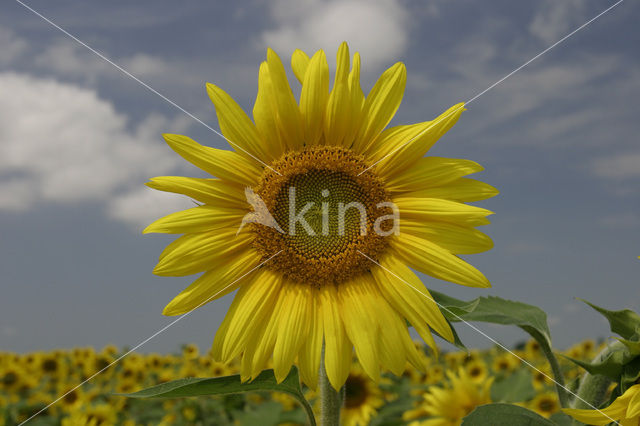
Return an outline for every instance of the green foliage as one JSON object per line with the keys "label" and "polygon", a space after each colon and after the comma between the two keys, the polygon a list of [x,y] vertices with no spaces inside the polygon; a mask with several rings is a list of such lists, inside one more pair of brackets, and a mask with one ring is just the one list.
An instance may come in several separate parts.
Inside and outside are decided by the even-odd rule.
{"label": "green foliage", "polygon": [[532,384],[532,375],[528,369],[522,369],[511,375],[503,378],[494,382],[491,389],[491,397],[493,401],[500,402],[510,403],[523,401],[535,398],[536,392]]}
{"label": "green foliage", "polygon": [[551,346],[551,338],[548,326],[546,313],[537,307],[520,302],[508,300],[493,296],[478,298],[468,302],[464,302],[435,291],[431,291],[435,301],[441,306],[443,315],[452,322],[467,321],[476,321],[507,325],[515,325],[521,328],[541,343],[549,347]]}
{"label": "green foliage", "polygon": [[462,426],[484,426],[488,425],[497,426],[554,426],[554,423],[532,411],[522,407],[515,405],[500,403],[482,405],[478,407],[463,419]]}
{"label": "green foliage", "polygon": [[640,378],[640,315],[628,309],[613,311],[602,308],[585,300],[579,299],[603,315],[609,322],[611,331],[623,337],[616,339],[622,344],[610,344],[608,350],[595,360],[591,362],[564,357],[585,369],[590,375],[602,375],[619,384],[612,394],[611,401],[623,393]]}
{"label": "green foliage", "polygon": [[611,352],[605,355],[603,359],[601,360],[591,362],[575,359],[565,355],[561,355],[565,358],[573,362],[583,368],[592,375],[603,375],[610,378],[612,380],[617,381],[622,372],[623,366],[633,358],[625,348],[620,350]]}
{"label": "green foliage", "polygon": [[620,378],[619,385],[619,390],[620,394],[624,393],[627,389],[635,384],[640,378],[640,357],[637,356],[631,361],[627,363],[623,366]]}
{"label": "green foliage", "polygon": [[554,414],[550,416],[549,420],[553,423],[558,426],[575,426],[580,423],[578,421],[567,415],[559,412]]}
{"label": "green foliage", "polygon": [[640,328],[640,315],[632,311],[627,309],[616,311],[611,311],[595,305],[585,300],[579,299],[581,300],[606,317],[609,322],[611,331],[619,335],[625,339],[630,339],[637,333]]}
{"label": "green foliage", "polygon": [[[266,370],[260,373],[253,381],[242,383],[240,375],[211,378],[187,378],[173,381],[154,386],[134,393],[122,395],[133,398],[170,398],[204,396],[219,395],[224,395],[255,391],[279,391],[293,396],[304,408],[312,425],[316,425],[312,408],[303,396],[297,368],[293,367],[288,376],[281,383],[277,383],[273,370]],[[261,417],[264,422],[276,415],[268,405]]]}
{"label": "green foliage", "polygon": [[267,401],[259,405],[252,411],[236,411],[233,416],[236,421],[243,425],[277,426],[283,423],[287,423],[304,424],[306,420],[303,413],[299,411],[288,412],[284,412],[282,404],[274,401]]}
{"label": "green foliage", "polygon": [[551,344],[551,337],[547,322],[547,314],[538,307],[520,302],[503,299],[495,296],[481,297],[468,302],[461,301],[432,290],[432,295],[441,308],[444,316],[450,321],[477,321],[505,325],[516,325],[532,336],[540,345],[543,352],[551,366],[556,384],[559,398],[562,406],[567,406],[569,397],[564,387],[564,378],[561,373],[558,362],[552,351]]}

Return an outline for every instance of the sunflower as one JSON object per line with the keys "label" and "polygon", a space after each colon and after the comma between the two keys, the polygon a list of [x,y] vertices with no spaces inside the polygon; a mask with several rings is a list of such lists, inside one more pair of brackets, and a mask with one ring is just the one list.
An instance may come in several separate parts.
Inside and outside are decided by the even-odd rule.
{"label": "sunflower", "polygon": [[640,424],[640,384],[637,384],[627,389],[622,395],[617,398],[607,407],[600,410],[576,409],[562,409],[562,411],[581,422],[592,425],[605,425],[610,423],[614,420],[623,426],[635,426]]}
{"label": "sunflower", "polygon": [[[423,396],[423,400],[419,402],[417,407],[404,413],[403,420],[416,420],[409,424],[415,426],[423,425],[436,426],[460,426],[463,418],[480,405],[491,403],[490,390],[494,378],[489,378],[482,383],[476,383],[468,374],[464,368],[459,367],[457,375],[450,371],[446,372],[449,382],[445,387],[432,386]],[[429,417],[424,419],[421,417]]]}
{"label": "sunflower", "polygon": [[384,404],[383,394],[379,387],[374,383],[371,380],[359,366],[355,363],[352,367],[345,384],[345,390],[344,403],[342,407],[341,414],[342,423],[346,426],[359,426],[368,425],[372,417],[376,416],[376,410]]}
{"label": "sunflower", "polygon": [[486,379],[488,375],[488,368],[485,362],[481,359],[473,359],[465,364],[464,367],[470,378],[470,379],[476,383],[483,383]]}
{"label": "sunflower", "polygon": [[116,409],[107,404],[99,404],[91,406],[86,406],[79,410],[74,411],[70,416],[62,419],[61,426],[111,426],[116,424],[117,418],[117,414]]}
{"label": "sunflower", "polygon": [[519,366],[520,360],[510,353],[506,352],[502,352],[493,358],[492,367],[493,372],[499,374],[506,374],[512,372]]}
{"label": "sunflower", "polygon": [[561,407],[558,400],[557,394],[553,392],[544,392],[539,394],[532,400],[526,405],[530,408],[537,413],[546,418],[548,418],[555,413],[559,411]]}
{"label": "sunflower", "polygon": [[240,356],[243,381],[257,377],[272,356],[276,378],[283,381],[295,361],[304,382],[315,389],[323,343],[326,349],[324,362],[329,380],[337,390],[347,381],[353,348],[367,376],[378,381],[381,366],[399,376],[408,362],[421,369],[423,363],[405,325],[407,320],[431,348],[437,349],[430,330],[451,341],[453,332],[429,293],[410,267],[439,279],[473,287],[491,286],[482,273],[456,255],[483,252],[493,247],[491,239],[474,227],[488,223],[489,210],[465,204],[497,195],[494,187],[464,176],[483,170],[479,164],[467,160],[423,156],[437,140],[455,124],[463,110],[463,104],[456,104],[432,121],[386,128],[401,103],[406,80],[405,66],[399,62],[383,73],[365,98],[360,86],[360,54],[350,56],[346,42],[339,47],[334,85],[329,92],[329,70],[324,52],[320,49],[311,58],[298,49],[292,56],[292,70],[302,85],[299,102],[295,99],[280,58],[270,49],[259,69],[257,94],[252,121],[229,95],[213,84],[206,84],[222,132],[237,152],[204,147],[186,136],[165,134],[165,141],[182,157],[217,178],[157,177],[147,184],[154,189],[187,195],[203,204],[162,218],[149,225],[144,232],[184,234],[163,250],[154,272],[165,277],[204,273],[164,308],[165,315],[181,315],[237,289],[233,302],[213,341],[213,358],[226,363]]}

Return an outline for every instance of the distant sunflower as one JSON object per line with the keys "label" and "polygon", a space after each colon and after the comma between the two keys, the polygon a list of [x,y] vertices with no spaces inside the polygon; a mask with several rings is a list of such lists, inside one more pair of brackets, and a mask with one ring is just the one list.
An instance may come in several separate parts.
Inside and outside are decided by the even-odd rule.
{"label": "distant sunflower", "polygon": [[352,367],[345,384],[345,391],[344,402],[341,411],[341,421],[346,426],[364,426],[369,424],[372,417],[376,416],[376,410],[384,404],[383,393],[379,388],[356,363]]}
{"label": "distant sunflower", "polygon": [[526,405],[530,408],[537,413],[546,418],[548,418],[555,413],[559,411],[561,407],[558,400],[557,394],[552,392],[544,392],[539,394],[532,400]]}
{"label": "distant sunflower", "polygon": [[404,413],[403,420],[415,420],[409,425],[414,426],[460,426],[463,418],[480,405],[491,403],[490,390],[494,378],[489,378],[482,383],[478,384],[470,377],[464,368],[459,368],[457,374],[447,370],[448,384],[443,387],[431,386],[423,396],[423,400],[419,402],[417,407]]}
{"label": "distant sunflower", "polygon": [[[238,289],[233,302],[214,340],[212,353],[216,359],[227,363],[240,355],[242,379],[256,378],[272,356],[276,379],[283,380],[296,359],[304,382],[315,389],[323,342],[327,374],[332,385],[339,389],[348,377],[353,347],[366,374],[377,381],[381,366],[401,375],[407,361],[421,369],[423,362],[408,333],[405,320],[409,321],[428,345],[437,350],[430,330],[451,341],[452,333],[440,310],[409,266],[430,276],[471,287],[490,287],[483,274],[456,255],[482,252],[492,248],[492,240],[474,227],[488,223],[489,210],[465,204],[497,195],[494,187],[463,176],[483,170],[479,164],[466,160],[423,156],[439,138],[455,124],[463,110],[463,104],[456,104],[432,121],[386,128],[401,103],[406,80],[405,66],[399,62],[384,72],[366,98],[360,87],[360,55],[356,53],[351,64],[348,46],[343,42],[338,51],[334,85],[329,92],[329,70],[324,52],[319,50],[310,58],[300,50],[293,52],[292,69],[302,85],[299,103],[293,96],[281,59],[270,49],[259,69],[258,90],[252,121],[228,94],[210,83],[206,88],[215,106],[221,131],[238,152],[207,148],[184,136],[167,134],[164,139],[179,155],[217,178],[157,177],[147,184],[155,189],[188,195],[203,205],[158,219],[143,232],[185,234],[165,248],[154,271],[157,275],[180,276],[205,272],[165,307],[165,315],[179,315]],[[364,208],[345,210],[340,223],[340,204],[357,203]],[[291,204],[295,218],[304,219],[291,225]]]}

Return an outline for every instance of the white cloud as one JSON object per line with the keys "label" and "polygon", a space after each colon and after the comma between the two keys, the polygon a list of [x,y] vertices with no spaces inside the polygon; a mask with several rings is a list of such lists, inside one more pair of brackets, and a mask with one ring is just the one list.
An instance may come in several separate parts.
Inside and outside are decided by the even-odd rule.
{"label": "white cloud", "polygon": [[[96,200],[109,203],[133,187],[138,187],[150,177],[170,172],[185,163],[163,143],[161,133],[170,130],[177,133],[183,132],[189,124],[189,118],[181,116],[174,120],[153,114],[130,130],[126,117],[116,111],[111,103],[99,97],[95,91],[50,79],[41,79],[17,73],[0,73],[0,87],[4,88],[0,104],[0,209],[16,211],[28,209],[39,202],[74,202]],[[115,217],[126,220],[125,210],[135,216],[135,211],[113,207],[118,213]]]}
{"label": "white cloud", "polygon": [[585,0],[564,0],[560,1],[554,0],[545,0],[530,23],[529,32],[546,43],[554,43],[577,27],[585,22]]}
{"label": "white cloud", "polygon": [[87,49],[68,39],[62,39],[52,43],[42,52],[34,56],[33,62],[37,66],[48,72],[73,77],[82,77],[94,81],[98,76],[107,72],[117,72],[111,65]]}
{"label": "white cloud", "polygon": [[107,212],[109,217],[126,223],[130,225],[137,231],[142,231],[145,227],[156,219],[166,215],[177,211],[195,207],[195,204],[185,196],[157,191],[147,187],[142,187],[115,197],[109,204]]}
{"label": "white cloud", "polygon": [[[111,64],[76,42],[66,39],[59,39],[48,45],[43,51],[34,55],[33,64],[44,71],[69,78],[79,78],[94,84],[98,78],[105,77],[126,78]],[[145,78],[172,75],[182,75],[184,71],[158,57],[143,53],[137,53],[131,56],[119,57],[111,57],[114,62],[130,73],[139,78]],[[106,57],[110,57],[107,52]]]}
{"label": "white cloud", "polygon": [[348,41],[352,52],[359,51],[368,67],[397,60],[406,48],[408,41],[409,15],[400,2],[396,0],[349,0],[345,1],[331,0],[277,0],[271,3],[270,11],[277,28],[262,33],[262,42],[284,55],[289,55],[297,48],[310,52],[323,48],[331,58],[342,41]]}
{"label": "white cloud", "polygon": [[592,165],[592,170],[595,175],[604,178],[616,180],[623,180],[627,179],[640,178],[640,152],[628,152],[612,155],[612,156],[600,158],[594,161]]}
{"label": "white cloud", "polygon": [[161,74],[167,71],[168,66],[164,61],[151,55],[139,53],[128,58],[123,61],[122,67],[134,75],[140,77]]}

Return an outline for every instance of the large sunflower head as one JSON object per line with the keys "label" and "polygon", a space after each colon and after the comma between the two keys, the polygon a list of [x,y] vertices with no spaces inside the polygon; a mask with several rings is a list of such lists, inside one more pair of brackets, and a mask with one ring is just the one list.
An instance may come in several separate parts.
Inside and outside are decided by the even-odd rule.
{"label": "large sunflower head", "polygon": [[177,276],[203,273],[199,278],[166,306],[165,315],[181,315],[238,288],[237,294],[215,338],[212,354],[224,363],[241,356],[241,374],[246,380],[256,376],[272,360],[277,379],[283,380],[296,359],[304,382],[315,388],[323,343],[326,369],[331,383],[338,389],[347,379],[353,349],[367,375],[376,380],[381,366],[401,375],[407,361],[420,368],[424,362],[407,332],[406,321],[410,322],[427,344],[436,349],[431,330],[450,341],[454,336],[438,307],[410,267],[436,278],[473,287],[489,287],[487,278],[457,255],[481,252],[492,247],[491,239],[474,227],[486,224],[490,211],[464,203],[491,197],[498,192],[490,185],[464,177],[483,168],[470,160],[423,156],[458,119],[464,109],[462,104],[454,105],[432,121],[386,128],[401,103],[406,80],[405,66],[399,62],[383,73],[365,98],[360,85],[360,55],[351,56],[345,42],[338,48],[336,73],[331,89],[327,59],[321,49],[311,57],[296,49],[290,63],[301,86],[299,101],[294,97],[281,60],[270,48],[258,72],[258,91],[251,119],[225,91],[209,83],[206,89],[215,106],[221,132],[236,152],[202,146],[184,135],[165,135],[166,142],[184,158],[210,174],[212,178],[156,177],[148,184],[151,188],[188,195],[203,205],[161,218],[144,231],[183,234],[163,251],[154,272],[160,275]]}

